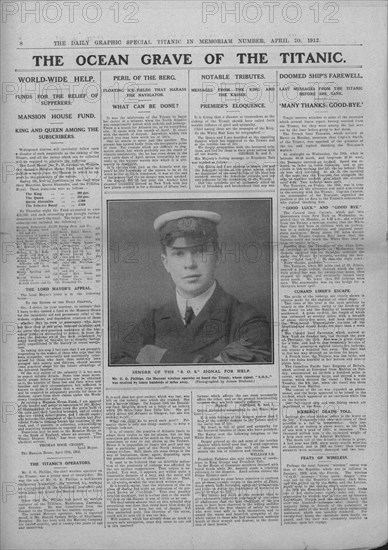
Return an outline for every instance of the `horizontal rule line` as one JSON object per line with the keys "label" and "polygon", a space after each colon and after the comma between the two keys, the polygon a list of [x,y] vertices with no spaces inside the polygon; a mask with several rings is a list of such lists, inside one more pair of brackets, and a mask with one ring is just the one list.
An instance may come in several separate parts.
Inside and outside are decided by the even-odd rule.
{"label": "horizontal rule line", "polygon": [[[115,190],[110,190],[106,191],[106,195],[117,194],[124,194],[128,192],[133,193],[144,193],[152,191],[163,193],[185,193],[189,189],[188,187],[184,188],[176,189],[164,187],[165,188],[147,188]],[[258,189],[253,186],[249,188],[241,188],[236,187],[232,188],[225,188],[227,187],[218,188],[219,191],[226,192],[245,193],[249,194],[254,192],[255,194],[260,193],[265,195],[265,197],[268,193],[272,193],[276,192],[272,189]],[[202,188],[191,188],[189,193],[199,193],[204,194],[205,191],[210,192],[216,193],[218,190],[213,189],[210,187]]]}
{"label": "horizontal rule line", "polygon": [[319,64],[313,64],[313,66],[309,65],[287,66],[286,68],[284,65],[278,66],[265,66],[259,65],[245,66],[238,66],[216,67],[212,66],[196,67],[179,67],[175,66],[163,67],[157,65],[136,67],[120,66],[105,68],[105,66],[92,67],[66,68],[48,67],[42,68],[20,69],[15,69],[15,72],[53,72],[94,71],[101,71],[150,70],[163,70],[167,71],[178,70],[199,70],[197,71],[210,70],[218,71],[225,70],[247,70],[276,69],[291,70],[308,69],[313,70],[335,69],[344,71],[355,68],[362,68],[362,65],[346,65],[346,67],[342,64],[341,66],[335,65],[327,65],[323,66]]}
{"label": "horizontal rule line", "polygon": [[164,390],[183,390],[181,391],[190,390],[196,390],[198,391],[219,389],[223,390],[232,389],[248,389],[252,390],[263,389],[275,389],[278,387],[274,385],[264,386],[259,386],[255,385],[245,386],[225,385],[227,386],[211,386],[207,387],[187,386],[183,387],[179,386],[164,386],[160,387],[156,386],[144,387],[106,387],[106,390],[126,390],[130,391],[135,390],[147,391]]}
{"label": "horizontal rule line", "polygon": [[351,44],[335,44],[311,43],[307,44],[297,43],[289,44],[291,43],[267,44],[260,43],[254,44],[250,43],[244,44],[218,44],[201,44],[197,45],[189,44],[175,44],[167,45],[163,44],[151,45],[132,45],[128,44],[116,45],[109,45],[105,46],[101,45],[89,46],[65,46],[43,47],[18,47],[17,50],[23,50],[27,51],[32,50],[50,51],[55,50],[64,50],[109,49],[141,49],[164,48],[207,48],[211,47],[220,48],[232,47],[236,48],[245,47],[255,48],[274,47],[333,47],[333,46],[338,47],[362,46],[364,45],[359,43]]}

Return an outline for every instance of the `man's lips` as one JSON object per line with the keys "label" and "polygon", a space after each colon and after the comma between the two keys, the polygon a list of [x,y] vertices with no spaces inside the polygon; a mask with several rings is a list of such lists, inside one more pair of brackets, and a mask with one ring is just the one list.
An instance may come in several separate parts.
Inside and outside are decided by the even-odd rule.
{"label": "man's lips", "polygon": [[200,275],[198,274],[192,274],[194,275],[189,275],[184,277],[184,279],[196,279],[200,277]]}

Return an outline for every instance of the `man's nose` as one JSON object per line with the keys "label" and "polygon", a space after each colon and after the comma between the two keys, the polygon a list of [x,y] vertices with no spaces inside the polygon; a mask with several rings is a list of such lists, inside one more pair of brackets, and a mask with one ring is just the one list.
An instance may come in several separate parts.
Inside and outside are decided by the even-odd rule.
{"label": "man's nose", "polygon": [[197,265],[196,257],[194,256],[196,255],[191,252],[189,252],[186,254],[185,263],[185,267],[188,268],[195,268]]}

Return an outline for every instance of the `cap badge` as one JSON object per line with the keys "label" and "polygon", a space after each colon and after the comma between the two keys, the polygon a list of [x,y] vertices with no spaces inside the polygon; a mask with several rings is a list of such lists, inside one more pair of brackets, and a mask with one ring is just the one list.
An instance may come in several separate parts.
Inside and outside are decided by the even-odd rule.
{"label": "cap badge", "polygon": [[179,230],[184,231],[193,231],[197,228],[198,224],[197,220],[194,218],[183,218],[177,221],[177,226]]}

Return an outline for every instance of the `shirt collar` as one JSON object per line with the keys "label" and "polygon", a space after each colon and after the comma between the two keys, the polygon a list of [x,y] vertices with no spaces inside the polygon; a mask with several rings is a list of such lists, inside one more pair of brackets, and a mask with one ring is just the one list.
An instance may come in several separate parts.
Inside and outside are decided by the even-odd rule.
{"label": "shirt collar", "polygon": [[181,316],[183,321],[184,320],[187,307],[192,307],[194,312],[195,316],[197,316],[211,297],[213,294],[216,287],[216,281],[203,293],[193,298],[188,299],[184,298],[176,291],[176,296],[178,308]]}

